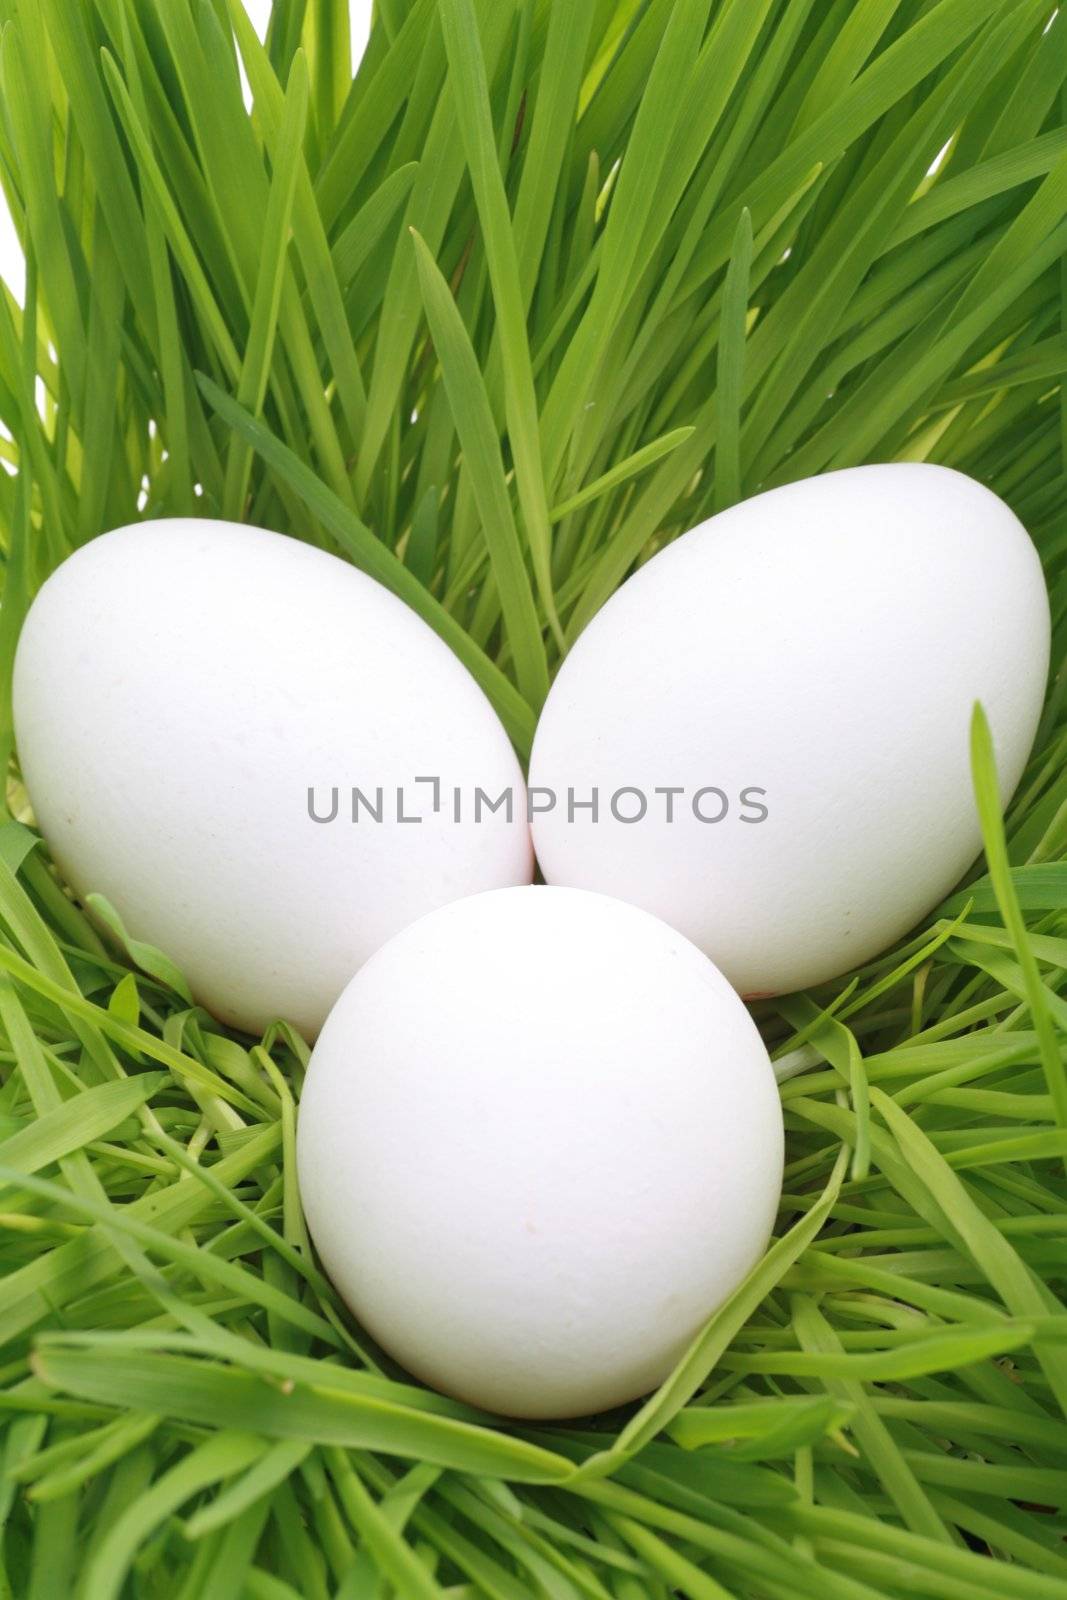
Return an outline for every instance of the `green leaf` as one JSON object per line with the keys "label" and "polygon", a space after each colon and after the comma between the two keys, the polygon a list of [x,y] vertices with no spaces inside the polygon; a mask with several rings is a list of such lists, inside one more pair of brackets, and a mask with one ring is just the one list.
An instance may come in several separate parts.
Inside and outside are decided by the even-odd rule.
{"label": "green leaf", "polygon": [[582,1470],[582,1476],[603,1477],[665,1429],[705,1381],[738,1330],[817,1234],[834,1205],[843,1177],[846,1152],[842,1151],[836,1162],[828,1184],[821,1197],[789,1231],[772,1245],[765,1256],[708,1322],[666,1380],[623,1429],[612,1447],[590,1461]]}
{"label": "green leaf", "polygon": [[95,1140],[103,1138],[147,1102],[166,1080],[166,1074],[146,1073],[133,1078],[97,1085],[86,1089],[37,1118],[34,1123],[0,1142],[0,1167],[22,1174],[31,1174],[49,1166]]}
{"label": "green leaf", "polygon": [[683,444],[695,431],[691,428],[680,428],[648,444],[617,464],[593,482],[553,508],[550,520],[557,522],[639,474]]}
{"label": "green leaf", "polygon": [[475,354],[452,296],[424,242],[416,232],[413,237],[426,312],[481,519],[482,528],[495,573],[520,689],[532,708],[538,710],[548,693],[548,669],[539,620],[511,507],[506,475],[490,405]]}
{"label": "green leaf", "polygon": [[744,359],[753,240],[751,215],[747,208],[741,212],[725,282],[719,348],[717,392],[718,442],[716,453],[716,510],[724,510],[741,499],[741,408],[744,390]]}
{"label": "green leaf", "polygon": [[190,1005],[194,1002],[186,979],[165,954],[149,944],[130,937],[118,912],[106,897],[98,893],[90,893],[85,898],[86,907],[109,931],[132,962],[167,988],[172,990]]}
{"label": "green leaf", "polygon": [[[263,225],[263,247],[249,333],[236,398],[240,405],[258,418],[266,396],[279,318],[295,193],[302,155],[309,96],[309,84],[306,60],[301,51],[295,56],[286,99],[284,118],[279,136],[269,200]],[[223,500],[224,514],[234,521],[241,516],[247,496],[252,456],[251,448],[246,443],[237,445],[229,457]]]}
{"label": "green leaf", "polygon": [[199,386],[220,416],[239,434],[246,438],[266,461],[275,468],[342,545],[355,562],[408,603],[452,648],[484,689],[521,752],[532,742],[532,715],[528,705],[471,640],[405,567],[291,452],[202,374]]}
{"label": "green leaf", "polygon": [[302,1439],[424,1460],[460,1471],[533,1483],[558,1483],[570,1473],[569,1464],[552,1453],[492,1431],[385,1400],[352,1394],[331,1385],[329,1366],[323,1366],[321,1383],[279,1387],[213,1363],[172,1356],[127,1354],[118,1369],[112,1356],[101,1351],[66,1349],[51,1341],[41,1347],[35,1363],[38,1376],[52,1387],[109,1405],[145,1409],[190,1422],[231,1429],[251,1428],[266,1438]]}
{"label": "green leaf", "polygon": [[771,1399],[755,1402],[688,1406],[676,1415],[666,1429],[670,1437],[685,1449],[698,1449],[709,1445],[745,1441],[740,1447],[731,1450],[731,1459],[765,1459],[814,1442],[846,1424],[852,1413],[852,1407],[825,1397],[795,1399]]}
{"label": "green leaf", "polygon": [[458,120],[480,219],[496,308],[505,386],[509,436],[520,503],[541,600],[551,627],[562,645],[562,633],[555,609],[551,573],[551,535],[535,388],[525,321],[525,306],[515,239],[497,156],[490,109],[488,83],[473,0],[440,0],[440,12]]}
{"label": "green leaf", "polygon": [[1022,973],[1027,1000],[1039,1042],[1042,1065],[1057,1124],[1067,1130],[1067,1071],[1046,1004],[1037,964],[1012,881],[1002,821],[1000,794],[991,734],[984,711],[976,703],[971,726],[971,757],[976,802],[982,827],[990,877],[1005,926],[1009,932]]}

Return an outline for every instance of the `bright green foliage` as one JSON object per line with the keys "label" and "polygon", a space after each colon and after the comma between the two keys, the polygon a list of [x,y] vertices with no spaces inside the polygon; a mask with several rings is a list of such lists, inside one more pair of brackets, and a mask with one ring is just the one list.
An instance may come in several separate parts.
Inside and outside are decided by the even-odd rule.
{"label": "bright green foliage", "polygon": [[[0,761],[11,755],[10,666],[25,605],[71,548],[138,515],[236,515],[336,550],[394,589],[463,656],[524,751],[560,653],[633,566],[690,525],[762,487],[865,460],[926,459],[961,467],[1005,496],[1032,530],[1046,564],[1062,660],[1067,556],[1067,19],[1045,0],[382,0],[371,44],[352,82],[346,0],[277,0],[264,46],[237,0],[0,0],[0,175],[28,253],[25,305],[0,291]],[[0,1595],[38,1600],[386,1600],[444,1596],[515,1600],[896,1600],[1067,1600],[1067,925],[1067,717],[1057,674],[1033,762],[1005,825],[980,712],[971,745],[990,868],[908,943],[850,979],[758,1008],[780,1069],[788,1135],[786,1190],[776,1244],[654,1397],[624,1415],[541,1429],[504,1425],[410,1384],[356,1328],[313,1262],[298,1205],[292,1143],[307,1046],[281,1022],[259,1043],[226,1034],[194,1007],[167,955],[132,939],[103,899],[90,922],[62,891],[11,790],[0,859]]]}

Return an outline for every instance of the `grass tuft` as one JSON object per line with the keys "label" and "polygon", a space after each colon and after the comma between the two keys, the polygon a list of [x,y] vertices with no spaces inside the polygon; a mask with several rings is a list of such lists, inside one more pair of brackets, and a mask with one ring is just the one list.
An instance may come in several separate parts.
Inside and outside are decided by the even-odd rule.
{"label": "grass tuft", "polygon": [[[66,553],[137,516],[227,515],[282,530],[356,562],[416,608],[478,677],[523,752],[562,650],[635,564],[716,510],[770,485],[863,460],[924,459],[959,467],[1001,493],[1032,531],[1047,569],[1060,663],[1067,604],[1067,277],[1067,15],[1042,0],[385,0],[353,81],[345,0],[277,0],[264,44],[237,0],[0,0],[0,177],[28,258],[24,305],[0,287],[0,761],[11,758],[10,671],[29,599]],[[313,1261],[298,1204],[292,1144],[306,1044],[281,1021],[259,1042],[228,1034],[194,1006],[167,955],[132,940],[104,900],[91,923],[65,894],[27,818],[14,768],[0,856],[0,1596],[97,1600],[484,1598],[491,1600],[897,1600],[1067,1600],[1067,1003],[1067,704],[1057,673],[1030,769],[1005,820],[981,712],[972,728],[975,786],[989,865],[906,943],[846,980],[756,1008],[778,1064],[789,1144],[777,1242],[655,1395],[626,1413],[546,1429],[505,1425],[411,1384],[356,1329]]]}

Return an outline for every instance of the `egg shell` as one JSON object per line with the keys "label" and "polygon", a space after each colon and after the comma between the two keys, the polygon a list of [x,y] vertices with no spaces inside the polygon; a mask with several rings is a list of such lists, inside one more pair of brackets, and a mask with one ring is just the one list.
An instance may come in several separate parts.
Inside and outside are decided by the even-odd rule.
{"label": "egg shell", "polygon": [[[18,646],[14,685],[16,744],[37,819],[66,878],[81,895],[94,890],[113,902],[131,936],[162,948],[184,972],[197,999],[220,1018],[254,1032],[283,1017],[312,1038],[355,969],[392,934],[433,907],[471,892],[530,881],[532,864],[522,771],[495,712],[464,666],[420,618],[383,587],[344,561],[301,542],[264,530],[208,520],[176,519],[116,530],[79,549],[46,582],[32,606]],[[412,785],[419,776],[439,776],[444,784],[515,790],[512,822],[503,811],[457,822],[444,798],[434,815],[432,787]],[[351,822],[353,784],[375,804],[382,787],[380,825],[364,807]],[[424,817],[417,825],[396,822],[395,790],[405,785],[405,814]],[[333,822],[313,822],[307,797],[313,786],[316,816],[329,817],[336,786],[339,813]]]}
{"label": "egg shell", "polygon": [[[616,894],[661,916],[699,945],[745,996],[785,992],[827,980],[875,956],[919,922],[954,886],[979,853],[981,838],[970,773],[969,730],[974,703],[980,700],[990,721],[1004,801],[1019,782],[1038,725],[1049,661],[1050,613],[1039,558],[1025,530],[1004,502],[967,476],[931,464],[865,466],[791,484],[737,505],[681,537],[639,569],[587,626],[562,667],[540,718],[530,768],[531,801],[546,806],[541,786],[557,793],[557,804],[534,820],[534,844],[546,881]],[[616,821],[609,800],[624,785],[643,790],[650,808],[641,822]],[[567,808],[568,787],[579,801],[600,790],[600,819]],[[684,787],[668,823],[662,787]],[[640,802],[627,795],[616,809],[634,817]],[[714,794],[692,800],[706,786],[721,790],[729,809]]]}
{"label": "egg shell", "polygon": [[632,906],[580,891],[533,887],[487,893],[437,910],[396,936],[365,965],[338,1001],[313,1052],[298,1114],[298,1174],[307,1221],[327,1271],[361,1323],[410,1372],[441,1390],[492,1411],[530,1419],[593,1413],[644,1394],[662,1380],[703,1323],[761,1257],[773,1226],[782,1179],[783,1135],[779,1096],[767,1052],[747,1011],[713,965],[677,932]]}

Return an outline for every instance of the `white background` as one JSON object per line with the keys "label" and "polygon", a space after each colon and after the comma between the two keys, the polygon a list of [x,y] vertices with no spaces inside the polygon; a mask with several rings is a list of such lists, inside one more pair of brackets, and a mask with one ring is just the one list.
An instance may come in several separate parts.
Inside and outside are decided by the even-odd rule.
{"label": "white background", "polygon": [[[0,191],[0,274],[14,291],[21,302],[24,283],[24,275],[21,255],[3,196]],[[370,23],[371,0],[350,0],[352,23],[354,61],[358,62],[365,45]],[[261,35],[265,32],[271,9],[271,0],[245,0],[246,10]]]}

